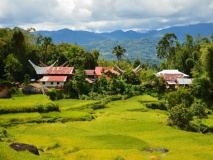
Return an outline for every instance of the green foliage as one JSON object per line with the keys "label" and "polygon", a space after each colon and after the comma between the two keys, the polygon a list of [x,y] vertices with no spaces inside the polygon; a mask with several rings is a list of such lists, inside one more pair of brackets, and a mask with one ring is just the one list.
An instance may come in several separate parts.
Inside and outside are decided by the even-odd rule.
{"label": "green foliage", "polygon": [[118,62],[119,62],[121,58],[124,54],[125,51],[126,53],[126,49],[121,47],[121,45],[117,45],[119,46],[115,46],[112,52],[112,54],[116,55],[116,56],[118,60]]}
{"label": "green foliage", "polygon": [[24,79],[24,85],[28,85],[30,82],[30,76],[27,74],[25,74]]}
{"label": "green foliage", "polygon": [[177,105],[183,104],[184,106],[189,108],[192,104],[194,102],[194,98],[188,90],[183,89],[179,88],[176,92],[171,92],[167,94],[165,98],[168,102],[169,108],[167,109],[170,109]]}
{"label": "green foliage", "polygon": [[202,118],[206,117],[206,112],[205,111],[206,105],[205,104],[200,102],[200,101],[195,102],[197,103],[192,104],[192,111],[194,115],[201,119]]}
{"label": "green foliage", "polygon": [[140,61],[138,58],[136,58],[133,63],[133,68],[135,68],[139,66],[141,62]]}
{"label": "green foliage", "polygon": [[85,71],[84,69],[80,67],[75,74],[73,78],[73,88],[77,91],[78,97],[83,94],[87,95],[88,94],[90,90],[90,86],[89,82],[85,80],[87,76]]}
{"label": "green foliage", "polygon": [[189,122],[193,119],[193,114],[189,108],[187,108],[182,104],[178,105],[177,105],[171,108],[171,110],[169,112],[169,120],[171,120],[174,125],[176,125],[181,128],[187,128],[189,126]]}
{"label": "green foliage", "polygon": [[56,100],[57,98],[57,93],[55,88],[52,88],[48,90],[48,95],[52,101]]}
{"label": "green foliage", "polygon": [[44,105],[42,104],[38,104],[34,107],[38,109],[36,110],[40,113],[42,113],[54,111],[59,111],[59,105],[54,103],[48,103]]}
{"label": "green foliage", "polygon": [[21,70],[22,65],[19,61],[18,58],[17,60],[13,54],[9,54],[5,60],[4,61],[6,74],[5,75],[7,80],[15,80],[15,74],[16,72]]}
{"label": "green foliage", "polygon": [[22,94],[22,91],[20,90],[16,87],[13,87],[8,90],[11,94]]}
{"label": "green foliage", "polygon": [[97,83],[98,85],[98,93],[102,93],[106,92],[107,88],[107,81],[105,76],[106,75],[102,73],[100,78]]}
{"label": "green foliage", "polygon": [[140,81],[138,75],[130,69],[126,70],[122,75],[122,79],[125,80],[126,83],[129,84],[136,85],[140,84]]}
{"label": "green foliage", "polygon": [[192,82],[192,85],[191,86],[192,92],[196,97],[206,100],[210,98],[212,94],[212,84],[210,80],[210,78],[206,77],[208,76],[203,75],[199,77],[194,79]]}
{"label": "green foliage", "polygon": [[70,46],[67,51],[66,54],[65,54],[69,62],[70,66],[72,66],[76,68],[78,68],[82,66],[85,68],[90,69],[94,69],[97,64],[97,61],[100,54],[97,50],[92,51],[92,53],[91,53],[87,51],[86,51],[82,48],[76,44],[71,46]]}
{"label": "green foliage", "polygon": [[203,45],[202,49],[200,50],[202,50],[202,54],[201,57],[202,63],[205,68],[206,72],[207,72],[209,77],[211,81],[212,84],[213,82],[213,62],[212,64],[213,58],[213,44],[205,44],[207,45]]}
{"label": "green foliage", "polygon": [[73,82],[74,81],[69,80],[69,81],[65,83],[65,88],[64,93],[65,91],[66,98],[77,98],[78,97],[77,92],[74,87]]}
{"label": "green foliage", "polygon": [[[90,52],[91,51],[95,48],[102,54],[100,58],[104,58],[110,60],[115,60],[115,57],[111,52],[116,45],[119,44],[124,48],[126,49],[125,55],[129,58],[131,62],[135,62],[133,61],[137,58],[142,62],[140,63],[144,63],[148,60],[150,64],[157,63],[155,64],[159,64],[160,60],[156,57],[156,47],[158,43],[158,41],[154,39],[148,38],[142,38],[138,39],[128,39],[116,41],[97,41],[81,45],[83,48],[87,48]],[[118,63],[121,64],[121,61]],[[102,65],[105,66],[107,65]]]}
{"label": "green foliage", "polygon": [[158,42],[158,46],[156,47],[157,51],[157,57],[162,58],[167,58],[167,59],[170,65],[171,63],[172,65],[173,58],[175,54],[175,45],[177,38],[174,33],[166,33],[164,37]]}

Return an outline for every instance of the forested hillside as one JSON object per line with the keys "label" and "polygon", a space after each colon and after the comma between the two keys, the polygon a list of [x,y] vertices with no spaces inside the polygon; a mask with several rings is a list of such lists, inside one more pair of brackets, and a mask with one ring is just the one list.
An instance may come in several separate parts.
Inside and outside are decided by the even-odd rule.
{"label": "forested hillside", "polygon": [[94,50],[92,49],[96,49],[103,55],[100,57],[110,60],[117,58],[112,54],[113,47],[119,44],[125,48],[126,49],[125,58],[127,58],[131,61],[133,62],[136,58],[140,59],[141,62],[144,62],[149,61],[150,64],[157,63],[159,63],[159,59],[156,56],[156,47],[158,42],[159,41],[148,38],[143,38],[139,39],[129,39],[123,40],[105,41],[91,42],[86,44],[80,45],[84,48],[90,51]]}
{"label": "forested hillside", "polygon": [[159,64],[159,60],[156,56],[156,50],[157,42],[167,33],[174,33],[177,37],[180,42],[185,42],[185,34],[188,34],[195,38],[199,33],[203,37],[209,37],[213,32],[213,24],[209,23],[210,24],[204,23],[206,24],[200,24],[184,26],[171,27],[166,29],[149,31],[145,33],[136,32],[131,30],[126,32],[119,30],[107,33],[97,33],[85,31],[75,31],[67,29],[63,29],[56,31],[37,31],[33,33],[36,35],[40,33],[44,36],[52,37],[54,43],[57,44],[63,42],[68,43],[72,43],[72,44],[76,43],[81,46],[85,49],[89,51],[96,49],[102,54],[102,58],[106,58],[110,60],[116,58],[111,54],[113,47],[119,44],[123,46],[127,50],[126,57],[132,61],[136,58],[139,58],[143,62],[149,61],[150,64],[155,63]]}

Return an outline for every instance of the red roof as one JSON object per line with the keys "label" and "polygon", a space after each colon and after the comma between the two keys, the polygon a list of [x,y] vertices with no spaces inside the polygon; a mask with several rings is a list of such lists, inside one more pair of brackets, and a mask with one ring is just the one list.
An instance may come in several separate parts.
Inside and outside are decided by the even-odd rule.
{"label": "red roof", "polygon": [[87,75],[95,75],[95,70],[85,70]]}
{"label": "red roof", "polygon": [[112,69],[107,69],[107,67],[96,67],[95,70],[95,74],[97,75],[101,75],[102,73],[106,73],[110,71],[110,72],[115,74],[120,75],[120,73],[114,70],[114,67],[110,68]]}
{"label": "red roof", "polygon": [[108,68],[104,67],[95,67],[95,74],[97,75],[101,75],[105,68],[106,69]]}
{"label": "red roof", "polygon": [[68,75],[73,73],[73,71],[74,67],[49,67],[45,73],[46,74],[61,74]]}
{"label": "red roof", "polygon": [[110,68],[112,69],[104,70],[104,73],[106,73],[110,71],[111,73],[115,74],[120,75],[120,73],[114,70],[114,67]]}
{"label": "red roof", "polygon": [[67,76],[44,76],[44,77],[39,80],[39,81],[46,82],[65,82],[67,78]]}
{"label": "red roof", "polygon": [[167,81],[176,81],[178,77],[179,78],[184,78],[184,74],[161,74],[163,73],[159,74],[163,77],[165,77],[163,78]]}

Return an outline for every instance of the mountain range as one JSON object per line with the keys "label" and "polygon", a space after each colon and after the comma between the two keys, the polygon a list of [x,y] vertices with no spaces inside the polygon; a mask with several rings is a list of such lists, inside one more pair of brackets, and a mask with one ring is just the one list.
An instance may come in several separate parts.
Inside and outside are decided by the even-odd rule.
{"label": "mountain range", "polygon": [[102,52],[102,57],[109,59],[116,59],[112,54],[113,47],[119,44],[127,50],[126,57],[132,61],[136,58],[139,58],[143,62],[147,60],[152,63],[159,62],[156,56],[156,47],[160,39],[167,33],[174,33],[177,37],[179,41],[183,42],[185,38],[185,34],[188,34],[194,37],[199,34],[203,37],[210,37],[211,34],[213,34],[213,23],[200,23],[200,24],[181,26],[172,27],[164,29],[158,30],[152,30],[145,33],[136,32],[131,30],[125,32],[121,30],[117,30],[112,32],[106,33],[97,33],[85,31],[75,31],[68,29],[63,29],[56,31],[37,31],[33,34],[41,33],[43,37],[45,36],[52,37],[54,43],[57,44],[62,42],[71,43],[76,43],[86,49],[90,51],[97,49],[101,54]]}

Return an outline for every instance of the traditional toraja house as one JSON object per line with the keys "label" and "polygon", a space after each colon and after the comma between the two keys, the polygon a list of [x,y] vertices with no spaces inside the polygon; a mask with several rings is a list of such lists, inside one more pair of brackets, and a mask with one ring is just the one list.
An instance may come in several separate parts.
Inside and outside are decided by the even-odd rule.
{"label": "traditional toraja house", "polygon": [[[133,72],[135,72],[135,74],[141,73],[139,72],[143,69],[139,67],[141,67],[141,65],[140,65],[138,66],[134,69],[133,68]],[[116,65],[115,66],[118,70],[120,74],[123,74],[125,71],[121,69]]]}
{"label": "traditional toraja house", "polygon": [[163,77],[166,82],[166,83],[169,88],[173,88],[177,87],[181,85],[188,85],[192,83],[192,79],[188,78],[190,76],[188,75],[183,73],[177,70],[164,70],[162,71],[157,73],[156,76],[159,77]]}
{"label": "traditional toraja house", "polygon": [[48,87],[63,86],[67,80],[71,79],[74,73],[74,67],[71,67],[65,66],[67,62],[58,67],[54,67],[54,66],[57,61],[55,61],[52,65],[48,66],[45,64],[41,62],[40,62],[42,67],[38,66],[34,64],[29,60],[29,61],[35,70],[38,76],[38,81],[40,84],[45,86]]}
{"label": "traditional toraja house", "polygon": [[[52,65],[48,66],[42,62],[40,60],[41,67],[36,65],[32,62],[29,59],[29,61],[35,70],[37,74],[38,78],[38,82],[42,85],[48,87],[64,86],[65,82],[73,78],[74,72],[75,72],[74,67],[71,67],[65,66],[67,62],[58,67],[54,67],[54,66],[57,61],[55,61]],[[106,75],[106,79],[109,80],[111,78],[107,76],[109,73],[112,74],[120,75],[120,73],[114,70],[114,67],[110,68],[104,67],[96,67],[95,70],[85,70],[87,75],[87,76],[86,80],[90,83],[92,83],[98,79],[99,79],[102,73],[103,73]]]}

